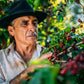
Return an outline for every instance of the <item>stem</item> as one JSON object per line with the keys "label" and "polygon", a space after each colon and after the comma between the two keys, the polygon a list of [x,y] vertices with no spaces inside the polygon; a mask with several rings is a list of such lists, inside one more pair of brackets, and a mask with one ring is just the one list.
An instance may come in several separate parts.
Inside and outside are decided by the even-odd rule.
{"label": "stem", "polygon": [[62,63],[67,62],[63,60],[54,60],[57,62],[61,62]]}
{"label": "stem", "polygon": [[81,3],[79,5],[82,7],[84,7]]}
{"label": "stem", "polygon": [[[77,46],[83,43],[84,42],[80,42],[75,45]],[[70,47],[66,50],[69,52],[71,51],[69,50],[73,47]]]}
{"label": "stem", "polygon": [[[52,59],[50,60],[52,61],[61,62],[65,62],[67,61],[61,60],[55,60],[55,58],[54,58]],[[80,42],[75,45],[77,46],[83,43],[84,42]],[[66,50],[69,52],[71,51],[69,50],[73,47],[70,47]],[[63,52],[61,52],[57,55],[59,56],[63,54]]]}

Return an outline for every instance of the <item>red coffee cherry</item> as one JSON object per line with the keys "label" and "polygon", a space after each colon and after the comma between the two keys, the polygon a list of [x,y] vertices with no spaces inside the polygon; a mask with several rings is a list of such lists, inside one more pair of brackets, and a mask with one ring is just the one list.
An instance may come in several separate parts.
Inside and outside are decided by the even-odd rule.
{"label": "red coffee cherry", "polygon": [[57,59],[56,55],[54,58]]}
{"label": "red coffee cherry", "polygon": [[74,64],[73,69],[77,70],[78,68],[77,64]]}
{"label": "red coffee cherry", "polygon": [[80,59],[80,55],[75,55],[77,56],[72,59],[76,62]]}
{"label": "red coffee cherry", "polygon": [[65,36],[69,33],[67,32],[65,32],[64,35]]}
{"label": "red coffee cherry", "polygon": [[66,54],[66,51],[63,51],[63,54]]}
{"label": "red coffee cherry", "polygon": [[54,62],[53,62],[50,64],[54,65]]}
{"label": "red coffee cherry", "polygon": [[83,25],[82,25],[79,27],[83,28]]}
{"label": "red coffee cherry", "polygon": [[68,32],[65,32],[65,34],[68,34]]}
{"label": "red coffee cherry", "polygon": [[63,68],[60,72],[61,75],[65,75],[67,73],[67,69],[65,68]]}
{"label": "red coffee cherry", "polygon": [[76,0],[74,1],[78,4],[80,4],[80,0]]}
{"label": "red coffee cherry", "polygon": [[65,39],[69,41],[71,40],[71,36],[69,36]]}
{"label": "red coffee cherry", "polygon": [[81,54],[84,58],[84,51],[82,51]]}
{"label": "red coffee cherry", "polygon": [[50,57],[47,59],[51,60],[51,57]]}
{"label": "red coffee cherry", "polygon": [[66,50],[66,47],[64,45],[63,50]]}
{"label": "red coffee cherry", "polygon": [[75,50],[78,50],[77,46],[76,48],[75,46]]}
{"label": "red coffee cherry", "polygon": [[75,33],[75,27],[72,27],[71,31],[74,33]]}
{"label": "red coffee cherry", "polygon": [[82,23],[82,20],[78,19],[78,22]]}
{"label": "red coffee cherry", "polygon": [[60,51],[58,49],[57,53],[59,54]]}
{"label": "red coffee cherry", "polygon": [[75,44],[72,44],[71,47],[74,48],[75,46]]}
{"label": "red coffee cherry", "polygon": [[76,70],[73,70],[71,71],[72,75],[76,75],[77,74]]}
{"label": "red coffee cherry", "polygon": [[82,56],[81,55],[79,61],[82,62],[84,61],[84,57]]}
{"label": "red coffee cherry", "polygon": [[54,51],[56,51],[56,47],[54,47]]}

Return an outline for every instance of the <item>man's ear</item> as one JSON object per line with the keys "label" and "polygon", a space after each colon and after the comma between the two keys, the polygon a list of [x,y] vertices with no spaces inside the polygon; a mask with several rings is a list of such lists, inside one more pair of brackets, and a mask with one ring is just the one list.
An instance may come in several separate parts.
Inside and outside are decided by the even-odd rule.
{"label": "man's ear", "polygon": [[11,36],[14,36],[14,28],[12,26],[8,26],[8,31]]}

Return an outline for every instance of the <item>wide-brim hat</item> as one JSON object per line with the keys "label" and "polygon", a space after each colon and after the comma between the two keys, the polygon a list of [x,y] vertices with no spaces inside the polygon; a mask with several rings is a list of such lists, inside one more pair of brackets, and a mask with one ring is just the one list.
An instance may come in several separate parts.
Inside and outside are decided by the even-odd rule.
{"label": "wide-brim hat", "polygon": [[0,27],[3,28],[7,28],[10,23],[16,18],[24,16],[28,16],[29,15],[34,16],[38,19],[38,23],[39,23],[45,19],[47,15],[47,13],[40,11],[34,11],[32,7],[30,6],[26,0],[20,0],[15,2],[14,2],[10,8],[9,9],[8,16],[6,16],[0,19]]}

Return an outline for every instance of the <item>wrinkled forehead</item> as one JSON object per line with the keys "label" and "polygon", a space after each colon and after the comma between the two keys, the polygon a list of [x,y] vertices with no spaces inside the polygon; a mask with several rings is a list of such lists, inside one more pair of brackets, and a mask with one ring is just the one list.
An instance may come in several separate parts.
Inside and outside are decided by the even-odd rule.
{"label": "wrinkled forehead", "polygon": [[23,17],[19,17],[14,20],[24,20],[22,19],[27,20],[36,20],[37,22],[37,18],[34,16],[21,16]]}
{"label": "wrinkled forehead", "polygon": [[38,21],[36,17],[34,16],[21,16],[23,17],[19,17],[15,19],[10,23],[13,24],[18,21],[20,22],[24,20],[26,20],[30,21],[28,20],[35,21],[38,23]]}

